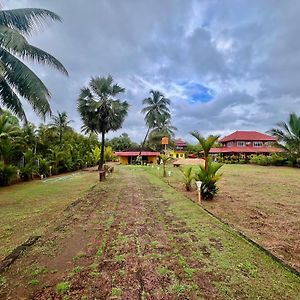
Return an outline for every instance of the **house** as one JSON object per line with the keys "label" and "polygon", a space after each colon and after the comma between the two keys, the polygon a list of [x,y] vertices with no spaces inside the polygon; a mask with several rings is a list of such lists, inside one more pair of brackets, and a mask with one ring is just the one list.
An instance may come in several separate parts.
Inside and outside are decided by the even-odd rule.
{"label": "house", "polygon": [[273,153],[283,152],[280,148],[275,147],[272,145],[276,142],[276,138],[256,131],[235,131],[235,132],[225,137],[219,141],[223,146],[219,148],[211,148],[210,154],[219,154],[222,156],[228,156],[235,155],[243,157],[246,157],[252,154],[258,154],[269,155]]}
{"label": "house", "polygon": [[144,163],[155,164],[157,163],[157,159],[161,153],[157,152],[156,152],[149,148],[133,148],[131,149],[127,149],[119,152],[115,152],[115,156],[117,156],[119,160],[120,163],[125,165],[130,164],[134,164],[136,161],[138,156],[142,156],[142,162]]}
{"label": "house", "polygon": [[185,158],[186,156],[186,150],[187,144],[184,140],[180,139],[175,139],[174,142],[175,142],[175,146],[173,150],[169,151],[171,157],[174,158]]}

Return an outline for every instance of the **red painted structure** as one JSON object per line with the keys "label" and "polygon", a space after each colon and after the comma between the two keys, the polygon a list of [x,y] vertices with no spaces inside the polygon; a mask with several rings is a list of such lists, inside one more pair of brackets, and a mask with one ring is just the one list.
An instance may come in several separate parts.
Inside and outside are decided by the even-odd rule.
{"label": "red painted structure", "polygon": [[211,154],[237,155],[241,155],[260,154],[269,155],[273,153],[283,152],[280,148],[275,147],[272,145],[276,142],[276,138],[256,131],[236,131],[220,140],[220,143],[222,143],[223,147],[217,148],[212,148],[210,151]]}

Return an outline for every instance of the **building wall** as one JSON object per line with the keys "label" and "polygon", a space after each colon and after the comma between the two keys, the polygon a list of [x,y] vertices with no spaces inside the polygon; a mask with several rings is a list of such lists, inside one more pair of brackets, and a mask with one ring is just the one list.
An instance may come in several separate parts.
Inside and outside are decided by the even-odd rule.
{"label": "building wall", "polygon": [[154,164],[157,164],[157,157],[155,156],[149,156],[147,157],[148,163]]}
{"label": "building wall", "polygon": [[127,165],[128,163],[128,157],[120,156],[119,157],[119,162],[124,165]]}
{"label": "building wall", "polygon": [[169,152],[171,157],[176,159],[177,158],[184,158],[186,157],[186,153],[181,151],[180,151],[173,150]]}
{"label": "building wall", "polygon": [[262,146],[268,146],[272,143],[271,142],[259,141],[229,141],[222,144],[224,145],[222,146],[227,147],[239,147],[243,145],[239,144],[240,143],[244,143],[244,147],[260,147],[253,144],[258,142],[263,144],[260,145]]}

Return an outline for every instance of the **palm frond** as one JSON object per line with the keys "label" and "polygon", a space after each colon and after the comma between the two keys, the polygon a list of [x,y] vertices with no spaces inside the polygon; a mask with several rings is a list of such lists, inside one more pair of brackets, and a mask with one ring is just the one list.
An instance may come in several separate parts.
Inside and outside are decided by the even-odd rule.
{"label": "palm frond", "polygon": [[17,30],[24,34],[30,35],[32,31],[40,29],[47,21],[61,21],[61,18],[56,14],[50,11],[45,9],[31,8],[21,8],[23,9],[1,10],[0,13],[0,24]]}

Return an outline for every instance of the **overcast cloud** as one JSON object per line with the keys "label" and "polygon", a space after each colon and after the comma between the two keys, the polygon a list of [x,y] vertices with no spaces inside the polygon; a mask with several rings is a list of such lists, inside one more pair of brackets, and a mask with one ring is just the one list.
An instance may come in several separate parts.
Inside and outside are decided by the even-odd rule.
{"label": "overcast cloud", "polygon": [[[126,132],[136,141],[141,141],[145,133],[143,116],[140,112],[142,99],[147,97],[150,89],[160,89],[172,102],[172,116],[174,125],[178,128],[177,136],[193,141],[188,132],[197,130],[204,134],[218,133],[223,135],[235,130],[259,130],[264,132],[280,121],[286,120],[290,112],[300,113],[300,41],[299,37],[300,19],[300,1],[254,0],[210,0],[204,1],[164,0],[28,0],[10,1],[4,0],[4,8],[35,7],[50,9],[63,17],[63,23],[52,24],[29,39],[32,43],[56,56],[68,69],[70,76],[66,78],[46,67],[32,66],[52,92],[51,102],[53,111],[66,111],[75,122],[75,129],[80,130],[80,118],[76,110],[76,101],[81,87],[87,84],[91,76],[111,74],[127,91],[122,97],[130,103],[129,115],[122,129],[111,136]],[[37,124],[41,121],[28,109],[28,118]]]}

